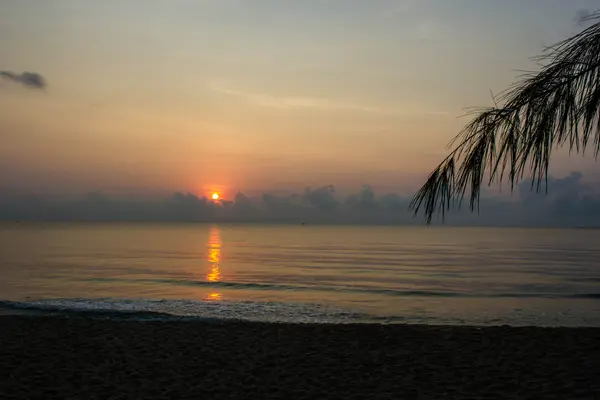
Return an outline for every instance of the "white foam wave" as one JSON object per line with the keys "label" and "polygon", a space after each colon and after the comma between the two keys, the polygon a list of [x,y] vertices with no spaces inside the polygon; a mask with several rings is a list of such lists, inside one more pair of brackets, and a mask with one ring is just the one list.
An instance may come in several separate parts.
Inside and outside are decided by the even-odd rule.
{"label": "white foam wave", "polygon": [[31,309],[46,311],[69,312],[100,312],[129,314],[134,313],[156,313],[158,319],[160,314],[176,317],[191,317],[211,319],[232,319],[267,322],[312,323],[342,323],[359,322],[366,317],[361,314],[326,305],[271,302],[255,302],[175,300],[121,299],[96,299],[77,298],[73,299],[48,299],[32,301],[3,303],[14,308]]}

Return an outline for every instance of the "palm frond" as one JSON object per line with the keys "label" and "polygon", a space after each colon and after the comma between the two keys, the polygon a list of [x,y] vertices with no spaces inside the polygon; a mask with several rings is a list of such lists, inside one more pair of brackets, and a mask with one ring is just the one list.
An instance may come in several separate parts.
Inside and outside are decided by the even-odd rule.
{"label": "palm frond", "polygon": [[[534,188],[540,190],[542,183],[547,180],[551,153],[554,148],[568,146],[570,152],[584,153],[588,145],[593,144],[594,158],[600,153],[600,21],[579,33],[549,48],[540,56],[536,58],[542,65],[541,71],[522,74],[518,82],[493,100],[501,105],[475,111],[475,116],[451,142],[454,149],[437,167],[411,201],[410,208],[416,214],[424,207],[425,220],[428,225],[436,212],[444,218],[446,212],[454,205],[461,205],[464,197],[469,193],[471,211],[478,207],[481,189],[487,178],[487,184],[500,183],[507,177],[512,191],[528,171]],[[590,20],[600,19],[600,10],[585,17]]]}
{"label": "palm frond", "polygon": [[600,10],[594,10],[596,11],[588,12],[584,12],[581,15],[579,20],[581,23],[598,19],[600,19]]}

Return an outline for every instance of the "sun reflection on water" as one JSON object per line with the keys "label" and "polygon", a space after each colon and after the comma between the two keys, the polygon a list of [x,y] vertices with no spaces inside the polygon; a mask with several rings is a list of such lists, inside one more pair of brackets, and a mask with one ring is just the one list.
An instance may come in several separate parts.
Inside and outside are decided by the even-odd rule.
{"label": "sun reflection on water", "polygon": [[[210,272],[208,273],[206,278],[208,282],[220,282],[221,280],[220,266],[221,258],[221,247],[222,243],[219,229],[215,226],[211,226],[209,233],[209,237],[207,245],[208,249],[208,254],[207,259],[210,265]],[[222,298],[221,293],[214,292],[207,295],[207,300],[221,300]]]}

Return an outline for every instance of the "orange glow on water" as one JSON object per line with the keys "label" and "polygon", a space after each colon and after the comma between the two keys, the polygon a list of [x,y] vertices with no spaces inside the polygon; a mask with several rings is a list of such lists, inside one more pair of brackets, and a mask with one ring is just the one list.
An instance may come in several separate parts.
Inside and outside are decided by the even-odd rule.
{"label": "orange glow on water", "polygon": [[209,260],[211,263],[211,268],[209,273],[207,276],[207,280],[210,282],[217,282],[221,281],[221,278],[219,261],[213,261],[219,259],[219,255],[220,249],[211,249],[209,253]]}
{"label": "orange glow on water", "polygon": [[[207,244],[208,250],[207,260],[210,265],[210,270],[206,277],[208,282],[220,282],[221,280],[220,264],[221,260],[221,241],[220,232],[217,227],[210,227],[209,239]],[[221,300],[221,293],[211,293],[206,297],[210,300]]]}
{"label": "orange glow on water", "polygon": [[221,294],[219,293],[211,293],[207,295],[207,300],[212,300],[216,301],[221,300]]}

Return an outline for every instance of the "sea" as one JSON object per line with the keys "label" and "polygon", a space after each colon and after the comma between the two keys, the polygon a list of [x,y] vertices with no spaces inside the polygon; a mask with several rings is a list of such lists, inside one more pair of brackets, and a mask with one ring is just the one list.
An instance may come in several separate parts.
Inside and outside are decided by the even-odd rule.
{"label": "sea", "polygon": [[349,323],[544,326],[600,326],[600,229],[541,229],[509,228],[350,226],[171,223],[6,223],[0,224],[0,313],[45,313],[65,315],[88,315],[102,318],[246,320],[272,322],[317,323]]}

